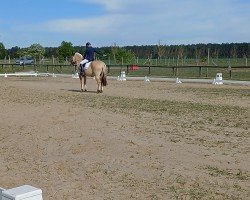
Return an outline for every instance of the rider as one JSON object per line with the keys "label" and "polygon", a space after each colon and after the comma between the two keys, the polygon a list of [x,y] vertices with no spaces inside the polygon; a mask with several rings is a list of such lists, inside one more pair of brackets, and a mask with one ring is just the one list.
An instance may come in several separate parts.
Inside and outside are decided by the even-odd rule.
{"label": "rider", "polygon": [[94,48],[92,47],[90,42],[87,42],[86,45],[86,50],[84,55],[84,59],[80,62],[80,69],[81,73],[83,73],[84,75],[86,68],[85,66],[86,64],[87,63],[94,60],[94,52],[96,52]]}

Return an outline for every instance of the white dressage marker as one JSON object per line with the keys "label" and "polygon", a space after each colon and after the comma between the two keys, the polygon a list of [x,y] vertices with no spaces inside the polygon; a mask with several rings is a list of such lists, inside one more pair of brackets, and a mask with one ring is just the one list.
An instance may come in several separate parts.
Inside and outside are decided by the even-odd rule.
{"label": "white dressage marker", "polygon": [[118,76],[117,80],[120,81],[126,81],[126,75],[125,71],[121,71],[121,75],[119,76]]}
{"label": "white dressage marker", "polygon": [[219,85],[223,84],[222,77],[222,73],[217,73],[216,76],[216,78],[214,79],[212,84]]}
{"label": "white dressage marker", "polygon": [[6,190],[5,189],[0,187],[0,200],[2,200],[2,191]]}
{"label": "white dressage marker", "polygon": [[144,78],[144,82],[150,82],[149,78],[146,76]]}
{"label": "white dressage marker", "polygon": [[42,190],[29,185],[24,185],[22,186],[2,191],[2,195],[0,200],[43,200],[42,195]]}
{"label": "white dressage marker", "polygon": [[79,75],[77,71],[75,74],[72,74],[72,78],[79,78]]}
{"label": "white dressage marker", "polygon": [[179,84],[183,82],[178,78],[176,78],[176,83]]}
{"label": "white dressage marker", "polygon": [[37,77],[39,75],[37,73],[33,72],[17,72],[13,73],[10,73],[0,74],[0,78],[2,76],[6,78],[9,76],[33,76]]}

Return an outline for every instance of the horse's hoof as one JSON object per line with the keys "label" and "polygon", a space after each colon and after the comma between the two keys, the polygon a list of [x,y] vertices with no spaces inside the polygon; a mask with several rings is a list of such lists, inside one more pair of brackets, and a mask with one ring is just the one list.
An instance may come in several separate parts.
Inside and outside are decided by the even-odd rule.
{"label": "horse's hoof", "polygon": [[97,93],[102,93],[104,91],[100,90],[97,90]]}
{"label": "horse's hoof", "polygon": [[81,93],[82,92],[85,90],[81,89]]}

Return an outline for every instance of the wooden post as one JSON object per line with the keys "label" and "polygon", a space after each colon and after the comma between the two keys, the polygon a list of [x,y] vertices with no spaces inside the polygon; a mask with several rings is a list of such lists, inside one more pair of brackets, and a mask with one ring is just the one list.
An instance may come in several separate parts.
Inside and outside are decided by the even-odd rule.
{"label": "wooden post", "polygon": [[149,65],[149,76],[151,73],[151,67]]}
{"label": "wooden post", "polygon": [[232,72],[230,64],[228,68],[229,70],[229,76],[231,80],[232,78]]}
{"label": "wooden post", "polygon": [[208,60],[207,62],[209,66],[210,64],[210,51],[208,47],[208,53],[207,57],[209,58],[207,58]]}
{"label": "wooden post", "polygon": [[201,77],[201,65],[199,68],[199,77]]}
{"label": "wooden post", "polygon": [[129,65],[127,65],[127,74],[129,74]]}

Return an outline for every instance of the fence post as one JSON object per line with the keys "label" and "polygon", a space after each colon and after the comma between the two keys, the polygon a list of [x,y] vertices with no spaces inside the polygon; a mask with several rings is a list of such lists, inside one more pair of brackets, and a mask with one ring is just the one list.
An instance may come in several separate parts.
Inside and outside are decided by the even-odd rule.
{"label": "fence post", "polygon": [[200,65],[199,70],[199,77],[201,77],[201,69],[202,69]]}
{"label": "fence post", "polygon": [[229,72],[229,76],[231,80],[232,78],[232,72],[230,64],[228,68]]}
{"label": "fence post", "polygon": [[149,76],[151,73],[151,67],[149,65]]}
{"label": "fence post", "polygon": [[52,55],[52,60],[53,66],[55,64],[54,57],[54,55]]}

